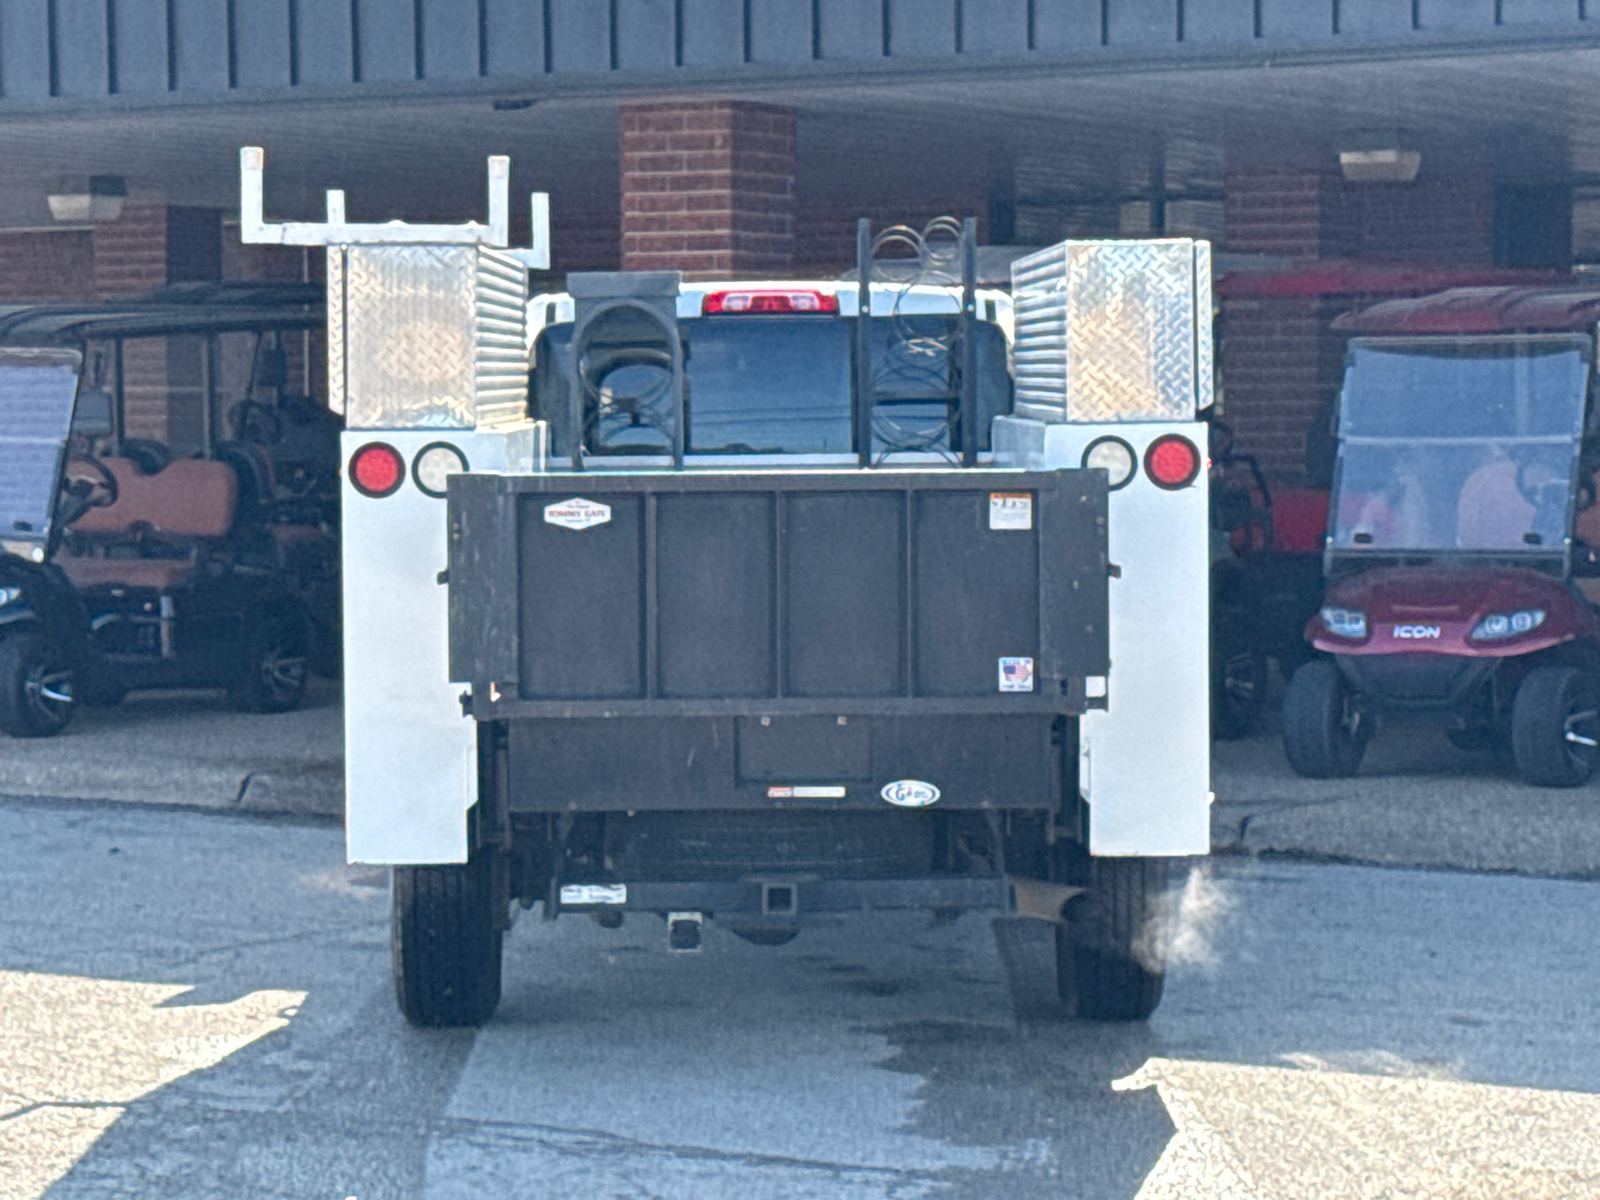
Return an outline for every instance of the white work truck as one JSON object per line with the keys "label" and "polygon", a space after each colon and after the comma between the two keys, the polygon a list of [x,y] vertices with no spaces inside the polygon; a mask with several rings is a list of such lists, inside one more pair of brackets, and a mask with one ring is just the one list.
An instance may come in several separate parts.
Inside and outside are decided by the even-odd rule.
{"label": "white work truck", "polygon": [[1160,1001],[1170,863],[1209,852],[1208,533],[1203,424],[1211,383],[1209,247],[1187,240],[1064,243],[1017,261],[1010,293],[974,288],[971,224],[943,281],[881,281],[865,226],[854,282],[683,283],[674,272],[572,275],[563,293],[527,296],[528,267],[547,267],[542,197],[534,197],[534,250],[506,250],[506,160],[491,159],[489,223],[452,226],[352,225],[332,192],[326,224],[266,224],[261,211],[261,152],[243,151],[244,240],[328,247],[329,393],[345,417],[342,508],[348,858],[393,867],[393,939],[399,1007],[419,1025],[479,1024],[499,1002],[503,934],[517,905],[619,925],[628,913],[664,918],[670,948],[695,951],[708,921],[758,943],[784,943],[807,924],[884,910],[992,913],[1015,980],[1045,978],[1057,1009],[1088,1019],[1143,1020]]}

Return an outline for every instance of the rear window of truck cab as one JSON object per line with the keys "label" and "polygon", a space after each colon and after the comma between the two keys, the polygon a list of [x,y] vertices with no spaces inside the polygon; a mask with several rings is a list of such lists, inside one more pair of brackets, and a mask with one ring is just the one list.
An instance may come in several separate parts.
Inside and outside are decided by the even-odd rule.
{"label": "rear window of truck cab", "polygon": [[[854,320],[828,317],[758,316],[709,316],[678,322],[685,350],[685,444],[689,454],[853,454]],[[873,318],[874,452],[950,450],[959,390],[956,316]],[[590,454],[660,454],[670,451],[672,413],[669,371],[652,355],[613,354],[614,361],[590,365],[591,392],[584,404],[584,446]],[[572,324],[546,327],[536,343],[529,398],[531,416],[550,422],[554,454],[571,454],[572,405],[569,388]],[[991,420],[1011,410],[1012,391],[1003,332],[994,324],[977,323],[977,394],[979,450],[987,449]]]}

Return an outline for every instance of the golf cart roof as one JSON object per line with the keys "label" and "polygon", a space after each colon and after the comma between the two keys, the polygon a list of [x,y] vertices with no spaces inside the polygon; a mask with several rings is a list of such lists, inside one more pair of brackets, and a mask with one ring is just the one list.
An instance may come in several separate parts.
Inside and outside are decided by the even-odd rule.
{"label": "golf cart roof", "polygon": [[1332,327],[1340,332],[1369,335],[1484,335],[1530,333],[1593,332],[1600,319],[1600,289],[1592,285],[1585,287],[1549,288],[1513,287],[1461,287],[1423,297],[1390,300],[1365,309],[1344,314],[1335,320]]}
{"label": "golf cart roof", "polygon": [[0,307],[0,346],[50,346],[73,345],[94,339],[130,338],[182,334],[204,334],[271,329],[318,329],[324,324],[322,286],[308,283],[251,281],[179,284],[131,298],[98,304],[58,304]]}

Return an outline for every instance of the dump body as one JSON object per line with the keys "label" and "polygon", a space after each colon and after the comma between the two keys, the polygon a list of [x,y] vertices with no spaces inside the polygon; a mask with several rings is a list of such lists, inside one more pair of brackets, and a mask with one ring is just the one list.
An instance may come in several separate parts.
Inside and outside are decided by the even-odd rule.
{"label": "dump body", "polygon": [[907,777],[930,782],[951,806],[1055,807],[1060,793],[1047,749],[1053,720],[1085,711],[1087,680],[1107,672],[1106,488],[1103,473],[1083,471],[694,472],[457,476],[449,483],[451,678],[470,685],[474,718],[510,722],[513,811],[764,806],[822,788],[829,804],[879,805],[881,788]]}

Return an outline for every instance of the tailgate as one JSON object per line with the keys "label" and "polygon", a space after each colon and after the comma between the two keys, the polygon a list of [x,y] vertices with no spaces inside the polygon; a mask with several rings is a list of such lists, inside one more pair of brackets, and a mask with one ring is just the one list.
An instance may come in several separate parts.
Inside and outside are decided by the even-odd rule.
{"label": "tailgate", "polygon": [[1028,472],[948,469],[911,471],[582,473],[454,476],[449,483],[450,679],[472,685],[472,712],[480,718],[744,715],[831,712],[895,715],[982,713],[1077,713],[1085,707],[1085,679],[1108,672],[1105,475],[1083,470]]}

